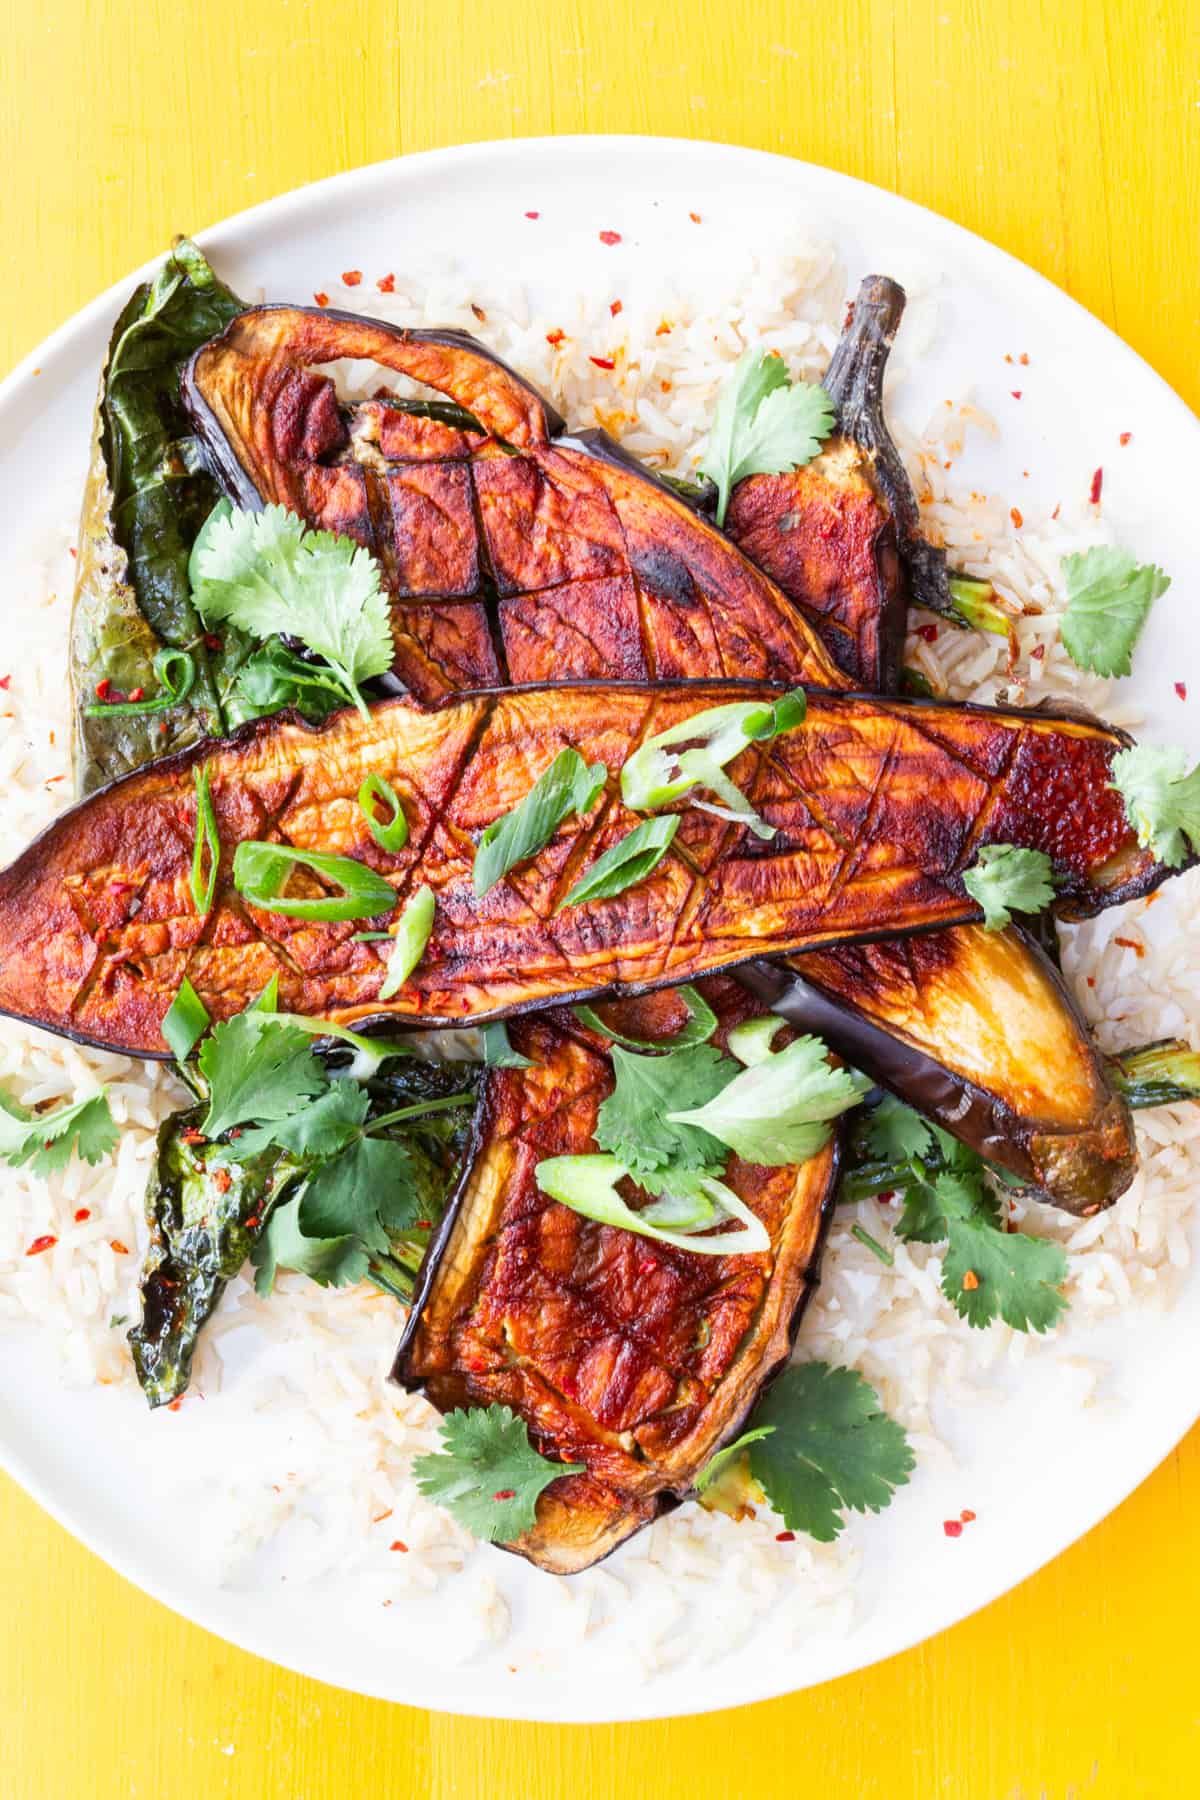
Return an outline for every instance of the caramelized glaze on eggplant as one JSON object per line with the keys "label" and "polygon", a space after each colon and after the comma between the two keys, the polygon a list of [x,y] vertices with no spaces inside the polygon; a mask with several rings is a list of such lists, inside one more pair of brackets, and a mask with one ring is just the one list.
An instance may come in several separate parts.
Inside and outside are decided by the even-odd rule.
{"label": "caramelized glaze on eggplant", "polygon": [[[613,1084],[605,1040],[557,1012],[514,1024],[512,1041],[535,1065],[527,1070],[492,1071],[483,1118],[483,1146],[461,1200],[432,1246],[393,1372],[407,1387],[422,1389],[439,1409],[501,1402],[519,1411],[540,1449],[587,1468],[551,1484],[539,1501],[535,1528],[511,1547],[556,1574],[586,1568],[692,1489],[696,1474],[720,1445],[737,1434],[763,1383],[784,1361],[815,1271],[836,1177],[835,1143],[798,1168],[760,1168],[733,1158],[726,1178],[766,1225],[772,1241],[769,1253],[720,1258],[694,1255],[581,1217],[541,1193],[533,1169],[543,1157],[589,1151],[597,1110]],[[731,982],[707,982],[706,995],[722,1022],[717,1039],[755,1007]],[[646,1031],[646,1020],[630,1010],[622,1007],[624,1024]],[[661,1006],[650,1037],[673,1026]]]}
{"label": "caramelized glaze on eggplant", "polygon": [[[717,702],[772,699],[779,690],[737,682],[672,687],[593,685],[516,690],[464,698],[430,713],[403,700],[379,704],[367,720],[349,711],[314,729],[279,717],[257,722],[206,754],[200,747],[133,772],[63,815],[0,876],[0,1010],[116,1050],[161,1055],[160,1021],[185,975],[216,1017],[238,1010],[277,973],[284,1007],[342,1023],[382,1015],[431,1023],[477,1021],[596,992],[640,989],[693,979],[750,958],[978,918],[960,875],[983,844],[1002,842],[1043,850],[1052,857],[1064,912],[1078,917],[1150,890],[1170,873],[1137,847],[1108,774],[1124,738],[1099,726],[1034,714],[812,694],[805,723],[768,745],[750,745],[729,772],[777,833],[770,842],[686,805],[673,846],[651,875],[616,898],[555,910],[577,878],[638,822],[620,801],[617,771],[640,742]],[[386,875],[400,903],[426,883],[438,898],[433,931],[420,965],[394,998],[381,1003],[388,946],[356,940],[367,920],[317,924],[253,907],[235,892],[229,870],[238,843],[254,840],[357,857]],[[471,884],[475,842],[488,825],[513,809],[564,746],[607,764],[610,781],[584,821],[572,815],[538,856],[477,900]],[[206,917],[196,913],[189,882],[196,823],[193,766],[207,760],[221,847],[216,900]],[[395,857],[377,847],[355,796],[368,772],[384,775],[397,789],[410,824],[409,842]],[[313,898],[316,877],[299,874],[291,894]]]}

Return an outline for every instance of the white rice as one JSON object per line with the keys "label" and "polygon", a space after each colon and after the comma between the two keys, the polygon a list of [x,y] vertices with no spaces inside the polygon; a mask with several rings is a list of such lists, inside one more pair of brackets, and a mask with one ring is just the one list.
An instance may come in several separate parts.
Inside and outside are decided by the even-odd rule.
{"label": "white rice", "polygon": [[[435,1444],[436,1415],[385,1381],[398,1326],[395,1307],[368,1288],[331,1293],[288,1275],[268,1302],[238,1277],[202,1340],[192,1391],[171,1428],[192,1440],[191,1466],[206,1468],[207,1541],[192,1546],[214,1580],[256,1585],[329,1578],[358,1585],[365,1606],[391,1605],[397,1633],[420,1592],[435,1589],[455,1628],[438,1654],[462,1656],[505,1639],[511,1623],[502,1567],[414,1490],[411,1458]],[[1096,1371],[1072,1351],[1071,1321],[1099,1320],[1120,1306],[1168,1306],[1189,1264],[1187,1224],[1200,1151],[1193,1113],[1168,1107],[1138,1117],[1141,1169],[1114,1209],[1083,1222],[1031,1205],[1032,1228],[1063,1243],[1070,1264],[1068,1323],[1044,1338],[966,1327],[939,1293],[940,1249],[894,1242],[895,1267],[885,1268],[849,1234],[854,1222],[888,1240],[888,1208],[872,1200],[839,1213],[798,1351],[860,1368],[908,1430],[923,1465],[948,1458],[929,1417],[933,1394],[981,1401],[991,1373],[1023,1358],[1052,1359],[1076,1372],[1080,1405],[1089,1399]],[[657,467],[693,470],[718,386],[747,343],[779,350],[795,374],[819,377],[837,338],[845,305],[845,279],[828,247],[803,246],[729,273],[725,291],[707,290],[702,306],[671,294],[629,301],[614,315],[609,293],[584,296],[557,317],[533,315],[521,291],[397,278],[395,294],[327,283],[331,302],[405,323],[456,325],[472,330],[551,394],[574,425],[602,424]],[[0,1019],[0,1084],[25,1104],[74,1097],[103,1084],[123,1133],[115,1157],[95,1171],[77,1162],[47,1182],[0,1168],[0,1323],[14,1338],[41,1329],[71,1384],[134,1384],[124,1333],[136,1310],[136,1271],[146,1237],[141,1208],[156,1124],[182,1097],[169,1073],[70,1045]],[[856,1521],[837,1545],[777,1544],[774,1518],[739,1525],[688,1506],[643,1533],[606,1565],[569,1583],[543,1578],[546,1612],[526,1667],[554,1659],[584,1639],[648,1672],[729,1651],[768,1610],[796,1633],[845,1631],[871,1526]],[[1073,696],[1126,723],[1104,684],[1075,670],[1058,642],[1060,556],[1107,537],[1099,507],[1052,520],[1012,513],[1008,500],[960,491],[953,469],[967,434],[997,429],[968,399],[939,406],[921,433],[900,431],[930,530],[945,541],[958,565],[991,579],[1014,616],[1015,662],[1001,639],[940,628],[934,644],[913,635],[908,657],[939,690],[960,698]],[[1200,1044],[1200,884],[1193,874],[1156,897],[1064,934],[1064,967],[1105,1048],[1177,1034]],[[72,572],[62,541],[33,547],[27,592],[9,612],[24,634],[9,646],[11,684],[0,695],[0,788],[4,842],[21,845],[70,799],[68,698],[63,677]],[[897,354],[915,359],[936,327],[935,299],[913,293]],[[699,1599],[714,1630],[691,1630],[688,1610]],[[51,1251],[29,1257],[28,1245],[44,1233],[58,1239]]]}

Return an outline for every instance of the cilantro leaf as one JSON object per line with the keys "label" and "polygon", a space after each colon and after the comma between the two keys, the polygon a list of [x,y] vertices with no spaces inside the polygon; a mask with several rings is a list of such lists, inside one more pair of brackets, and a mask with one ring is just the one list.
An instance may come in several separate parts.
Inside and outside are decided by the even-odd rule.
{"label": "cilantro leaf", "polygon": [[284,1119],[243,1129],[238,1137],[220,1148],[217,1154],[221,1161],[245,1162],[271,1145],[278,1145],[305,1163],[333,1156],[357,1137],[370,1107],[370,1097],[366,1089],[350,1078],[332,1081],[327,1091],[310,1103]]}
{"label": "cilantro leaf", "polygon": [[95,1165],[115,1147],[119,1136],[106,1096],[101,1090],[54,1111],[38,1114],[29,1111],[0,1090],[0,1158],[13,1167],[29,1166],[33,1173],[44,1177],[65,1167],[74,1151],[87,1163]]}
{"label": "cilantro leaf", "polygon": [[1079,667],[1108,677],[1130,675],[1132,650],[1144,626],[1153,602],[1168,590],[1171,580],[1157,566],[1138,564],[1129,553],[1111,546],[1095,546],[1085,552],[1065,557],[1061,564],[1069,601],[1061,623],[1061,637],[1068,654]]}
{"label": "cilantro leaf", "polygon": [[301,1230],[299,1218],[300,1201],[298,1197],[273,1208],[265,1229],[251,1247],[251,1261],[256,1271],[255,1288],[260,1295],[267,1296],[272,1292],[278,1269],[284,1268],[305,1274],[322,1286],[339,1287],[355,1284],[367,1275],[369,1260],[368,1253],[356,1235],[348,1234],[326,1238],[310,1237]]}
{"label": "cilantro leaf", "polygon": [[328,1077],[312,1050],[310,1035],[295,1026],[277,1023],[261,1011],[246,1011],[218,1024],[200,1047],[198,1066],[209,1087],[209,1109],[201,1129],[211,1139],[236,1125],[248,1122],[263,1125],[287,1119],[326,1087]]}
{"label": "cilantro leaf", "polygon": [[1020,1232],[1009,1233],[995,1228],[995,1224],[977,1217],[951,1219],[948,1226],[949,1244],[943,1261],[942,1290],[961,1316],[973,1327],[985,1326],[998,1316],[1015,1330],[1043,1332],[1053,1325],[1068,1304],[1059,1290],[1067,1275],[1066,1256],[1056,1243]]}
{"label": "cilantro leaf", "polygon": [[716,523],[723,526],[730,495],[739,481],[754,473],[780,473],[810,462],[834,426],[834,406],[823,388],[800,381],[792,385],[782,358],[751,347],[744,352],[718,396],[708,445],[699,469],[715,483],[718,493]]}
{"label": "cilantro leaf", "polygon": [[752,1443],[771,1435],[776,1428],[772,1425],[765,1425],[744,1432],[730,1443],[717,1450],[695,1478],[695,1486],[698,1493],[702,1493],[728,1468],[729,1464],[744,1453]]}
{"label": "cilantro leaf", "polygon": [[538,1498],[549,1484],[560,1477],[586,1472],[585,1464],[552,1462],[533,1449],[525,1422],[506,1406],[495,1405],[451,1412],[441,1423],[442,1452],[420,1455],[412,1465],[417,1486],[424,1495],[445,1507],[460,1524],[484,1542],[511,1542],[534,1525]]}
{"label": "cilantro leaf", "polygon": [[398,1232],[415,1225],[421,1207],[412,1158],[404,1145],[384,1138],[361,1137],[331,1161],[323,1165],[312,1178],[300,1198],[299,1227],[307,1237],[318,1239],[351,1235],[361,1240],[368,1250],[384,1253],[389,1249],[389,1231]]}
{"label": "cilantro leaf", "polygon": [[1005,844],[989,844],[980,849],[974,863],[962,875],[966,892],[983,908],[985,928],[992,930],[1002,929],[1011,922],[1012,912],[1036,913],[1051,902],[1054,896],[1054,880],[1051,860],[1044,852]]}
{"label": "cilantro leaf", "polygon": [[600,761],[588,765],[574,748],[562,749],[516,807],[487,826],[479,839],[473,866],[474,894],[481,899],[511,868],[537,854],[550,840],[560,824],[570,813],[586,814],[597,799],[607,779],[607,766]]}
{"label": "cilantro leaf", "polygon": [[502,1020],[482,1027],[483,1060],[486,1066],[497,1068],[528,1068],[534,1066],[534,1061],[517,1051],[511,1043],[506,1022]]}
{"label": "cilantro leaf", "polygon": [[242,665],[235,684],[239,713],[244,718],[267,716],[292,705],[311,720],[318,722],[346,701],[345,688],[340,678],[322,664],[308,661],[287,648],[277,639],[272,639]]}
{"label": "cilantro leaf", "polygon": [[189,567],[195,606],[209,627],[226,621],[261,639],[283,634],[298,638],[324,660],[343,697],[367,716],[360,683],[389,669],[393,654],[388,604],[381,586],[379,567],[369,552],[347,537],[308,529],[296,515],[275,504],[256,514],[237,510],[222,501],[209,516],[193,547]]}
{"label": "cilantro leaf", "polygon": [[1136,831],[1139,845],[1150,850],[1158,861],[1171,868],[1182,866],[1190,853],[1200,850],[1200,765],[1187,774],[1185,753],[1176,749],[1139,746],[1116,753],[1112,763],[1113,786],[1122,796],[1129,825]]}
{"label": "cilantro leaf", "polygon": [[920,1114],[889,1094],[870,1113],[867,1128],[867,1141],[873,1154],[888,1160],[910,1160],[921,1156],[929,1149],[932,1139],[930,1126]]}
{"label": "cilantro leaf", "polygon": [[[855,1072],[829,1064],[827,1047],[819,1038],[810,1036],[797,1039],[781,1052],[769,1054],[739,1072],[703,1106],[669,1111],[668,1122],[707,1133],[748,1161],[774,1167],[803,1162],[820,1151],[830,1136],[830,1121],[858,1102],[869,1083]],[[679,1096],[668,1096],[675,1107]]]}
{"label": "cilantro leaf", "polygon": [[724,1145],[707,1131],[669,1118],[669,1109],[680,1105],[701,1107],[717,1096],[736,1074],[738,1066],[711,1045],[698,1044],[655,1055],[638,1054],[614,1045],[611,1053],[615,1077],[614,1089],[599,1108],[594,1136],[601,1149],[610,1152],[640,1181],[666,1168],[718,1172],[727,1158]]}
{"label": "cilantro leaf", "polygon": [[843,1509],[878,1512],[889,1504],[896,1489],[907,1483],[916,1462],[902,1427],[882,1411],[875,1390],[855,1371],[815,1362],[788,1366],[759,1401],[752,1416],[755,1427],[771,1427],[771,1434],[751,1444],[750,1470],[789,1529],[803,1531],[825,1543],[837,1538],[844,1525]]}

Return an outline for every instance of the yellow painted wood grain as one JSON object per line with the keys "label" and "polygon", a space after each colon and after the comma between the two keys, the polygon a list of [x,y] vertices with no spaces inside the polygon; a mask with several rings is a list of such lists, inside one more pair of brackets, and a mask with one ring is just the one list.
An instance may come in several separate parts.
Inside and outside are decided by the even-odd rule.
{"label": "yellow painted wood grain", "polygon": [[[559,0],[322,0],[0,0],[1,366],[5,367],[98,290],[162,248],[167,238],[313,178],[394,154],[473,139],[559,132],[644,131],[736,141],[825,162],[935,207],[1023,257],[1101,314],[1196,406],[1200,398],[1200,15],[1192,0],[928,0]],[[5,1800],[90,1796],[262,1796],[264,1800],[403,1795],[526,1800],[798,1794],[859,1800],[1065,1800],[1069,1796],[1149,1800],[1200,1793],[1200,1706],[1194,1685],[1200,1593],[1200,1435],[1194,1435],[1117,1514],[1024,1588],[934,1642],[858,1678],[735,1714],[638,1727],[565,1729],[464,1722],[355,1699],[272,1669],[181,1622],[107,1572],[8,1483],[0,1483],[0,1789]]]}

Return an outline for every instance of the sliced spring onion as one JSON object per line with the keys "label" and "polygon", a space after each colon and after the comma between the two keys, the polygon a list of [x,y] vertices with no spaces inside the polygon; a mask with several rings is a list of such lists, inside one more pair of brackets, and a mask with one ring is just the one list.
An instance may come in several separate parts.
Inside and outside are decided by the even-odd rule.
{"label": "sliced spring onion", "polygon": [[[257,841],[243,841],[236,850],[233,868],[234,886],[250,904],[287,917],[326,922],[372,917],[394,909],[396,891],[376,872],[355,859],[336,855],[300,851],[286,845]],[[303,867],[342,890],[339,894],[290,899],[281,893],[295,867]]]}
{"label": "sliced spring onion", "polygon": [[648,740],[626,761],[620,774],[624,803],[633,810],[656,811],[700,787],[716,793],[739,822],[749,825],[763,838],[775,835],[724,771],[724,766],[752,743],[766,742],[801,725],[806,715],[807,703],[804,691],[796,688],[769,706],[755,701],[707,708]]}
{"label": "sliced spring onion", "polygon": [[399,919],[384,981],[378,996],[380,1000],[390,999],[403,985],[421,960],[432,930],[436,906],[433,889],[426,885],[417,891],[407,903]]}
{"label": "sliced spring onion", "polygon": [[116,716],[140,716],[166,710],[182,703],[189,695],[196,679],[196,664],[191,654],[183,650],[163,648],[154,657],[152,667],[155,678],[160,683],[160,691],[149,699],[105,702],[90,705],[84,710],[89,717]]}
{"label": "sliced spring onion", "polygon": [[292,1025],[318,1038],[331,1038],[348,1044],[355,1052],[354,1059],[344,1072],[349,1078],[362,1082],[370,1078],[387,1061],[394,1057],[414,1054],[411,1046],[403,1041],[372,1037],[357,1033],[346,1027],[288,1012],[275,1013],[272,1008],[265,1007],[279,1022]]}
{"label": "sliced spring onion", "polygon": [[277,972],[271,977],[258,998],[249,1010],[272,1014],[276,1012],[278,1005],[279,983],[279,977]]}
{"label": "sliced spring onion", "polygon": [[556,908],[556,912],[568,907],[594,900],[614,897],[649,876],[662,860],[674,839],[679,823],[678,814],[644,821],[603,853],[579,879]]}
{"label": "sliced spring onion", "polygon": [[728,1034],[727,1045],[730,1054],[748,1068],[765,1061],[772,1055],[771,1044],[783,1025],[783,1020],[771,1014],[746,1021],[732,1029]]}
{"label": "sliced spring onion", "polygon": [[698,1492],[703,1492],[736,1457],[740,1456],[750,1444],[772,1435],[776,1429],[772,1424],[748,1430],[730,1443],[718,1450],[696,1477],[695,1485]]}
{"label": "sliced spring onion", "polygon": [[894,1256],[880,1242],[860,1225],[856,1224],[851,1227],[851,1235],[873,1254],[880,1262],[889,1267],[894,1266]]}
{"label": "sliced spring onion", "polygon": [[1121,1052],[1105,1058],[1105,1066],[1114,1084],[1132,1107],[1138,1108],[1200,1100],[1200,1055],[1183,1040],[1167,1039]]}
{"label": "sliced spring onion", "polygon": [[589,811],[605,785],[608,770],[601,761],[588,765],[575,749],[562,749],[515,809],[485,827],[477,847],[473,869],[473,883],[476,896],[482,898],[511,868],[537,854],[548,843],[561,822],[573,812],[582,815]]}
{"label": "sliced spring onion", "polygon": [[211,1024],[210,1015],[189,980],[184,978],[162,1022],[162,1035],[177,1062],[184,1062],[192,1049]]}
{"label": "sliced spring onion", "polygon": [[[210,779],[209,764],[192,768],[196,797],[195,837],[190,882],[191,893],[197,912],[206,916],[212,906],[217,882],[220,853],[220,839],[209,785]],[[208,867],[207,877],[203,872],[207,853]]]}
{"label": "sliced spring onion", "polygon": [[[541,1190],[580,1215],[696,1254],[719,1255],[758,1253],[769,1249],[771,1242],[764,1226],[729,1187],[712,1177],[693,1178],[686,1195],[664,1196],[639,1212],[628,1206],[615,1190],[630,1171],[611,1155],[593,1154],[548,1158],[537,1165],[534,1174]],[[694,1235],[731,1218],[740,1222],[745,1229],[702,1236]]]}
{"label": "sliced spring onion", "polygon": [[[358,792],[358,804],[373,838],[380,847],[391,854],[401,850],[407,842],[409,834],[408,824],[399,798],[390,784],[379,774],[372,772],[364,779]],[[390,817],[381,820],[375,810],[375,800],[381,801],[390,810]]]}
{"label": "sliced spring onion", "polygon": [[688,1010],[689,1018],[679,1031],[668,1038],[656,1040],[639,1039],[622,1034],[604,1021],[590,1006],[579,1004],[573,1008],[576,1017],[588,1028],[631,1049],[642,1051],[663,1051],[680,1049],[707,1042],[717,1027],[717,1017],[694,986],[684,985],[676,991]]}
{"label": "sliced spring onion", "polygon": [[501,1068],[525,1068],[534,1066],[533,1060],[517,1052],[511,1044],[506,1023],[501,1020],[483,1027],[482,1033],[483,1045],[483,1060],[486,1066]]}
{"label": "sliced spring onion", "polygon": [[957,624],[1003,637],[1009,637],[1013,630],[1013,620],[993,600],[994,588],[990,582],[963,576],[951,575],[947,583],[952,602]]}

